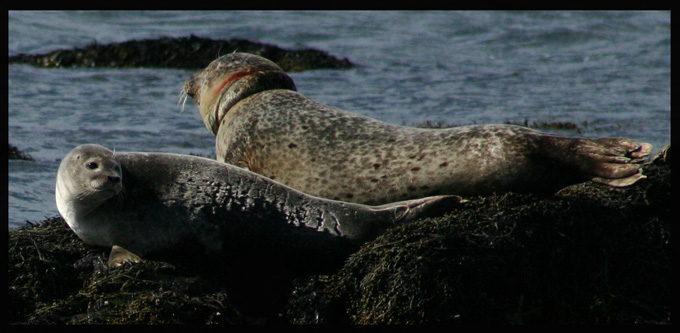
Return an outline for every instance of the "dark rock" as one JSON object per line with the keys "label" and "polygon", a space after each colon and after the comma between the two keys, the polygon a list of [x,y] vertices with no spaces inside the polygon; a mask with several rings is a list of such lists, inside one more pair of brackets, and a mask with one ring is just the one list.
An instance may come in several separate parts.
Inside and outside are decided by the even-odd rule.
{"label": "dark rock", "polygon": [[43,67],[102,67],[106,68],[151,67],[196,69],[202,69],[218,56],[236,51],[256,54],[274,61],[285,71],[290,72],[312,69],[329,68],[334,69],[349,68],[354,65],[347,59],[338,59],[323,51],[313,49],[289,50],[268,44],[259,43],[241,39],[215,40],[192,35],[188,37],[174,38],[164,37],[156,39],[136,40],[118,43],[104,44],[91,44],[85,47],[66,50],[57,50],[44,54],[33,55],[29,54],[21,54],[9,56],[9,63],[26,63]]}
{"label": "dark rock", "polygon": [[538,324],[597,323],[620,324],[647,323],[670,323],[671,291],[670,165],[648,165],[645,170],[648,178],[628,188],[612,188],[589,182],[564,189],[551,199],[511,193],[483,198],[474,198],[466,205],[442,217],[423,220],[393,229],[360,249],[318,294],[340,304],[354,324],[444,324],[459,323],[492,324],[525,323]]}
{"label": "dark rock", "polygon": [[[327,276],[311,273],[295,278],[286,306],[266,315],[241,311],[239,302],[257,294],[244,309],[249,310],[261,303],[263,308],[281,306],[261,296],[279,294],[288,289],[268,284],[278,267],[247,259],[251,266],[233,267],[223,272],[204,271],[187,266],[151,260],[110,270],[106,268],[106,250],[85,246],[59,217],[8,231],[9,324],[73,324],[226,323],[361,324],[546,323],[671,324],[671,309],[670,148],[663,159],[658,159],[645,167],[646,178],[627,188],[612,188],[593,183],[585,183],[566,188],[553,197],[543,198],[512,193],[473,198],[440,217],[424,219],[395,228],[352,254],[338,271]],[[224,278],[236,272],[251,274],[240,279]]]}
{"label": "dark rock", "polygon": [[28,154],[20,151],[14,146],[10,144],[8,144],[8,158],[11,159],[17,159],[28,160],[33,161],[34,159]]}

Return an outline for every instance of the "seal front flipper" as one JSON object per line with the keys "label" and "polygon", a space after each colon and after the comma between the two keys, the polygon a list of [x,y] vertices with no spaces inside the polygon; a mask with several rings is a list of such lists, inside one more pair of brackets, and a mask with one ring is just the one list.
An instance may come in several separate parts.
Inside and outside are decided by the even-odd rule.
{"label": "seal front flipper", "polygon": [[138,263],[142,261],[140,257],[133,253],[117,245],[113,245],[109,257],[108,262],[108,266],[111,268],[122,266],[126,262],[134,263]]}
{"label": "seal front flipper", "polygon": [[452,207],[466,201],[458,195],[442,195],[440,196],[434,196],[423,198],[403,201],[377,206],[372,209],[376,211],[391,211],[394,215],[394,224],[402,223],[425,217],[430,217],[439,215],[451,209]]}

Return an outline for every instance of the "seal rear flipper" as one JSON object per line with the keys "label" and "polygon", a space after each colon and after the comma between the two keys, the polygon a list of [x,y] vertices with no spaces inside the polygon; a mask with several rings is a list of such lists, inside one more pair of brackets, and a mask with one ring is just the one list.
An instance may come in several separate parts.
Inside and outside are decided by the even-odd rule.
{"label": "seal rear flipper", "polygon": [[670,148],[671,144],[668,144],[662,149],[653,157],[647,162],[644,164],[663,164],[667,163],[670,164],[671,157]]}
{"label": "seal rear flipper", "polygon": [[108,263],[108,267],[112,268],[121,266],[127,262],[134,263],[138,263],[143,260],[137,255],[117,245],[113,245],[109,256]]}
{"label": "seal rear flipper", "polygon": [[466,201],[458,195],[442,195],[440,196],[434,196],[417,199],[402,201],[374,207],[374,210],[379,211],[391,211],[394,215],[394,223],[402,223],[414,220],[420,218],[429,217],[439,215],[449,210],[456,205]]}
{"label": "seal rear flipper", "polygon": [[537,150],[543,155],[555,161],[557,165],[563,165],[575,171],[596,182],[616,187],[621,187],[630,185],[645,177],[641,173],[641,167],[646,158],[652,151],[652,145],[625,138],[597,138],[593,139],[565,137],[546,135],[540,138],[541,147]]}
{"label": "seal rear flipper", "polygon": [[631,185],[635,183],[641,179],[648,178],[642,174],[641,169],[640,172],[628,177],[616,179],[609,179],[600,177],[596,177],[592,179],[592,181],[614,187],[625,187]]}

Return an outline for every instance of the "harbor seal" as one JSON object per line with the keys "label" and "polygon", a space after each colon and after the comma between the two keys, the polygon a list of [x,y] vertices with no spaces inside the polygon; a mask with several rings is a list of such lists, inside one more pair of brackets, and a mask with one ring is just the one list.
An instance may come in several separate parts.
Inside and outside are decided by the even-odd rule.
{"label": "harbor seal", "polygon": [[477,125],[438,129],[415,128],[390,124],[319,103],[297,92],[293,81],[273,62],[253,54],[233,53],[218,58],[185,82],[183,88],[184,102],[189,95],[198,106],[206,127],[216,136],[216,152],[217,160],[243,167],[315,196],[367,204],[376,204],[440,194],[455,194],[463,196],[482,195],[505,191],[551,194],[566,186],[590,180],[613,186],[627,186],[643,178],[640,164],[652,149],[651,145],[624,138],[574,138],[544,133],[524,127],[509,125]]}
{"label": "harbor seal", "polygon": [[324,262],[328,254],[334,251],[342,255],[349,253],[359,244],[373,239],[392,226],[436,213],[462,201],[458,196],[438,196],[393,203],[375,207],[336,201],[310,196],[247,170],[206,158],[166,153],[145,153],[139,152],[115,153],[99,145],[87,144],[74,148],[62,161],[58,169],[55,193],[58,210],[74,233],[87,244],[112,248],[108,265],[114,267],[128,261],[135,262],[148,255],[161,255],[167,251],[185,251],[183,255],[194,258],[217,253],[223,253],[243,247],[254,249],[269,247],[276,252],[298,249],[290,255],[305,261]]}

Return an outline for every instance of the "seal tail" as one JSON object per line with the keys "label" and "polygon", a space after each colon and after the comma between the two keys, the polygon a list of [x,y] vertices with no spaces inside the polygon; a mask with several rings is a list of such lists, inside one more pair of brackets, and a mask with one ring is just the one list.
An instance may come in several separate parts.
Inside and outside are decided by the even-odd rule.
{"label": "seal tail", "polygon": [[430,217],[440,215],[449,210],[454,206],[466,201],[458,195],[441,195],[397,202],[376,206],[373,209],[377,211],[387,211],[393,214],[394,222],[395,224],[402,223],[425,217]]}

